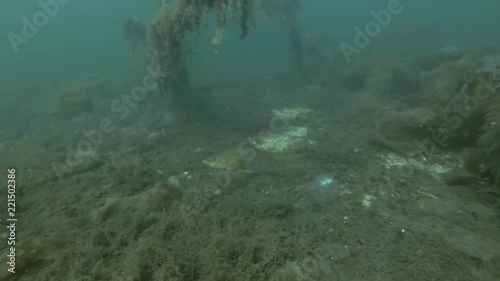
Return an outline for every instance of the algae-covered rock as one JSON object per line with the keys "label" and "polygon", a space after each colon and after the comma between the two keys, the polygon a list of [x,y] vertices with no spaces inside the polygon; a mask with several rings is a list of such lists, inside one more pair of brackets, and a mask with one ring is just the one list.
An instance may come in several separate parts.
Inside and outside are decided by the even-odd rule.
{"label": "algae-covered rock", "polygon": [[275,126],[260,131],[258,135],[249,137],[247,139],[253,146],[262,151],[277,152],[281,152],[304,143],[305,139],[304,138],[308,133],[307,127],[301,126],[297,126],[296,123],[307,118],[313,111],[307,108],[287,108],[283,109],[277,109],[271,110],[274,116],[273,120],[277,123],[272,122]]}
{"label": "algae-covered rock", "polygon": [[247,140],[259,150],[263,151],[278,152],[282,152],[303,142],[305,136],[307,136],[308,131],[306,127],[288,126],[285,131],[279,132],[274,132],[270,130],[260,134],[256,137],[249,137]]}
{"label": "algae-covered rock", "polygon": [[84,112],[93,112],[93,101],[85,91],[79,88],[70,87],[60,92],[57,98],[58,104],[58,109],[56,115],[62,118],[72,118],[77,116]]}
{"label": "algae-covered rock", "polygon": [[402,156],[406,156],[421,149],[418,146],[418,142],[424,139],[428,138],[428,132],[429,124],[434,120],[435,116],[433,113],[425,108],[416,108],[408,110],[388,110],[382,113],[380,119],[376,122],[378,126],[371,131],[368,137],[368,140],[375,145],[380,145]]}
{"label": "algae-covered rock", "polygon": [[395,62],[385,57],[381,56],[375,56],[370,59],[364,84],[365,89],[369,89],[372,93],[383,93],[388,92],[392,88],[394,80],[394,75],[396,67]]}
{"label": "algae-covered rock", "polygon": [[435,118],[435,114],[426,108],[419,107],[408,110],[390,110],[383,112],[378,122],[379,124],[378,128],[379,132],[392,141],[408,141],[410,142],[414,140],[418,137],[423,137],[427,134],[425,132],[429,123]]}
{"label": "algae-covered rock", "polygon": [[90,75],[81,78],[78,82],[68,86],[58,93],[55,98],[56,106],[54,114],[60,118],[73,118],[77,117],[81,114],[86,112],[88,113],[93,111],[94,107],[94,99],[99,96],[103,96],[105,93],[105,89],[107,82],[105,79],[95,75]]}
{"label": "algae-covered rock", "polygon": [[485,123],[481,130],[482,134],[479,138],[477,144],[483,158],[482,164],[481,168],[488,171],[494,177],[496,185],[500,187],[500,92],[497,91],[494,98],[490,102],[487,112],[485,115]]}
{"label": "algae-covered rock", "polygon": [[437,102],[441,104],[447,103],[455,94],[459,93],[464,84],[463,79],[466,69],[461,67],[456,62],[449,62],[441,65],[429,72],[425,73],[422,78],[422,89],[423,95],[429,99]]}

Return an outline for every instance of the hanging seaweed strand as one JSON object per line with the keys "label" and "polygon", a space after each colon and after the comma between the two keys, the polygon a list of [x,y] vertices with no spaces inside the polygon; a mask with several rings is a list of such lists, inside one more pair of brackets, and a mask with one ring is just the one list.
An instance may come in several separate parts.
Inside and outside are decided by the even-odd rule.
{"label": "hanging seaweed strand", "polygon": [[230,23],[236,22],[236,16],[239,11],[239,23],[241,30],[240,38],[244,38],[248,36],[250,24],[254,24],[253,12],[254,0],[179,0],[173,6],[164,5],[157,15],[150,28],[150,37],[152,49],[151,66],[161,94],[170,98],[171,103],[178,105],[186,104],[189,100],[190,91],[191,87],[188,72],[186,68],[183,45],[184,38],[189,34],[193,32],[199,32],[201,24],[207,15],[211,10],[215,10],[218,24],[216,32],[212,40],[216,52],[222,41],[225,27],[228,22],[226,18],[228,14]]}

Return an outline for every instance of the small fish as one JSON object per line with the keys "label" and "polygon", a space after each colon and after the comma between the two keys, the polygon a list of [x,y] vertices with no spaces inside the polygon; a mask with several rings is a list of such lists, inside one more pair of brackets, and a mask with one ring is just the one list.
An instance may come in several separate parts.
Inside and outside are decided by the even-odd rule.
{"label": "small fish", "polygon": [[203,160],[202,162],[207,165],[213,168],[229,171],[241,172],[246,170],[246,164],[244,160],[235,157],[225,156],[219,156],[217,157],[213,157]]}

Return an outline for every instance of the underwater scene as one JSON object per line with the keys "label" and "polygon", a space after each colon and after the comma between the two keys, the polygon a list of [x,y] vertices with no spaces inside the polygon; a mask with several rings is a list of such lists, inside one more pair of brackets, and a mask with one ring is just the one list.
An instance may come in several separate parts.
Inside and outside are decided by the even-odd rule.
{"label": "underwater scene", "polygon": [[425,281],[500,281],[500,2],[496,0],[357,0],[124,0],[120,1],[39,0],[35,1],[1,1],[0,6],[0,185],[0,281]]}

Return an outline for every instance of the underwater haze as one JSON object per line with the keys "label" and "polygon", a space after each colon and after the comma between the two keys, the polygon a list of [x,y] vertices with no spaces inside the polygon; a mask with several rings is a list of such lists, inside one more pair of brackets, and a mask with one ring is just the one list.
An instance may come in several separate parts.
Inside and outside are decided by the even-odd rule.
{"label": "underwater haze", "polygon": [[40,0],[0,2],[0,178],[0,280],[32,281],[51,280],[206,281],[413,280],[500,280],[500,38],[499,0],[357,0],[128,0],[116,1]]}
{"label": "underwater haze", "polygon": [[[0,58],[2,62],[2,77],[13,77],[2,83],[7,88],[17,84],[36,83],[49,83],[55,79],[63,80],[82,73],[93,72],[98,69],[111,75],[123,75],[123,70],[127,65],[123,58],[125,54],[121,24],[128,17],[136,15],[144,22],[151,21],[158,6],[154,1],[123,0],[118,4],[92,0],[90,1],[70,1],[60,7],[60,11],[47,22],[28,43],[19,45],[17,55],[7,35],[12,32],[22,36],[23,16],[32,21],[35,13],[41,10],[39,1],[6,1],[1,3],[2,19],[1,32],[4,36]],[[431,39],[392,34],[388,31],[382,31],[374,42],[381,51],[410,48],[414,52],[430,51],[445,45],[458,45],[466,49],[499,42],[495,32],[500,20],[496,17],[500,6],[494,0],[468,1],[406,1],[401,1],[405,11],[396,16],[389,27],[399,25],[428,25],[435,34],[429,35]],[[353,28],[357,26],[362,27],[372,19],[370,11],[377,11],[386,7],[388,2],[384,0],[370,1],[311,0],[302,2],[301,14],[304,31],[325,33],[332,37],[333,47],[344,41],[352,41],[354,36]],[[234,68],[233,57],[248,57],[260,59],[259,65],[263,68],[276,68],[275,63],[265,64],[269,57],[280,60],[281,64],[286,64],[286,55],[281,50],[287,40],[280,40],[283,35],[277,27],[257,21],[257,28],[244,43],[235,36],[227,36],[221,56],[215,62],[229,68]],[[209,43],[214,30],[213,26],[203,33],[199,45],[200,52]],[[237,67],[244,73],[250,61],[245,61]],[[211,57],[203,59],[212,61]]]}

